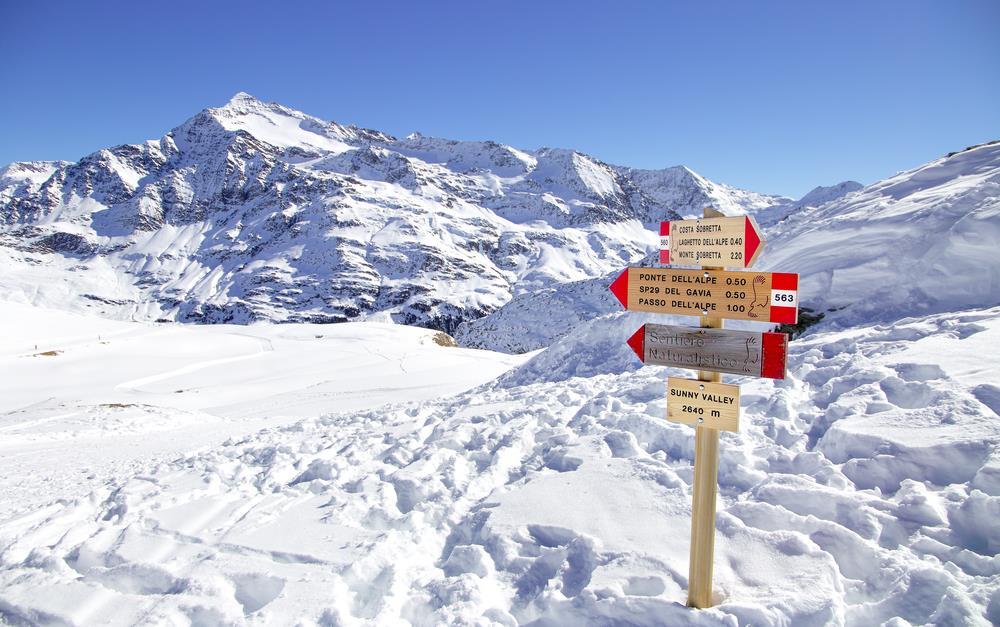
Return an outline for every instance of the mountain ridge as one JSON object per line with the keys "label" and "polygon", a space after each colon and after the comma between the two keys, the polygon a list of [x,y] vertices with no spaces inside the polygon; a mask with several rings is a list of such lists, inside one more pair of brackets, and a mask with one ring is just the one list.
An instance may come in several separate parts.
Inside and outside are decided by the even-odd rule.
{"label": "mountain ridge", "polygon": [[[413,134],[401,139],[379,131],[331,122],[240,92],[221,107],[206,108],[155,140],[100,149],[75,162],[36,167],[36,175],[0,176],[0,256],[9,268],[0,298],[97,311],[113,317],[194,322],[335,322],[387,314],[398,322],[452,331],[462,322],[483,316],[521,292],[602,275],[649,253],[656,246],[655,226],[661,219],[696,213],[710,203],[731,214],[752,211],[789,200],[713,183],[682,166],[654,171],[613,166],[572,149],[547,148],[527,151],[490,141],[456,141]],[[4,173],[32,168],[14,163]],[[75,283],[86,284],[85,291],[73,293]]]}
{"label": "mountain ridge", "polygon": [[[766,225],[767,242],[757,268],[798,273],[800,306],[826,317],[824,324],[839,327],[897,320],[906,316],[936,314],[958,307],[989,307],[1000,304],[1000,280],[993,250],[1000,236],[1000,142],[991,142],[953,153],[853,191],[849,183],[820,190],[815,196],[833,196],[824,203],[779,207],[786,215]],[[516,296],[510,302],[480,319],[463,322],[454,335],[462,346],[523,353],[550,346],[577,328],[622,310],[607,288],[621,269],[599,278],[571,282]],[[620,326],[623,359],[630,357],[624,343],[632,329]],[[638,265],[655,265],[655,256],[643,259]]]}

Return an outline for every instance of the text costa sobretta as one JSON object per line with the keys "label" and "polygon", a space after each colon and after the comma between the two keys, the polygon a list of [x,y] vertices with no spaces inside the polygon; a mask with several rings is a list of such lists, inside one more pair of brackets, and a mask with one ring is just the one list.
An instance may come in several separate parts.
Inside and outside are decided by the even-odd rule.
{"label": "text costa sobretta", "polygon": [[751,266],[763,248],[764,239],[754,219],[749,216],[731,216],[661,222],[660,228],[660,263],[670,264],[738,268],[746,268]]}

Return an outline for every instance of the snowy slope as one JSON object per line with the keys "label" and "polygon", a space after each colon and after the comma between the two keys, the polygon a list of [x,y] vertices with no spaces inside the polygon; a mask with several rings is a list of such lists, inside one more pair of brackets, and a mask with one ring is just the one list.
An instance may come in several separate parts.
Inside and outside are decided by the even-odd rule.
{"label": "snowy slope", "polygon": [[[986,625],[1000,621],[1000,540],[995,523],[1000,507],[998,364],[969,358],[1000,347],[1000,308],[937,315],[813,336],[791,345],[789,380],[726,379],[744,384],[742,430],[722,435],[715,575],[717,605],[702,611],[685,608],[694,430],[666,422],[663,368],[603,374],[535,376],[528,362],[503,385],[487,385],[454,397],[322,416],[232,439],[219,446],[155,464],[134,476],[0,523],[0,616],[9,622],[148,623],[402,625],[476,624],[601,625]],[[607,358],[600,329],[566,341],[565,352],[595,365]],[[632,326],[624,313],[613,324]]]}
{"label": "snowy slope", "polygon": [[754,210],[782,200],[713,183],[680,166],[661,171],[636,171],[609,165],[576,151],[546,148],[528,152],[489,141],[455,141],[412,135],[401,140],[380,132],[323,120],[239,93],[223,107],[204,110],[157,140],[99,150],[75,163],[16,163],[0,172],[0,298],[133,319],[247,323],[254,320],[332,322],[386,313],[399,322],[449,330],[494,310],[521,292],[602,275],[649,252],[657,241],[650,227],[665,217],[697,212],[711,202],[734,212]]}
{"label": "snowy slope", "polygon": [[800,207],[807,206],[811,206],[815,207],[840,198],[863,187],[860,183],[853,181],[845,181],[836,185],[830,186],[817,186],[804,196],[795,202]]}
{"label": "snowy slope", "polygon": [[544,348],[550,345],[558,338],[581,323],[621,307],[607,288],[613,278],[612,274],[598,278],[566,283],[556,287],[538,290],[514,297],[509,303],[488,315],[478,319],[462,323],[453,335],[460,345],[512,353],[524,353]]}
{"label": "snowy slope", "polygon": [[328,411],[367,408],[390,402],[430,399],[464,390],[490,380],[524,358],[437,345],[433,331],[391,324],[199,326],[121,322],[0,301],[0,319],[5,329],[17,329],[0,337],[0,447],[0,521],[58,498],[69,498],[100,488],[109,479],[147,467],[155,461],[175,459],[179,454]]}
{"label": "snowy slope", "polygon": [[817,186],[798,200],[770,205],[753,212],[759,225],[766,228],[770,227],[784,219],[789,215],[805,207],[816,207],[838,199],[863,187],[860,183],[853,181],[846,181],[830,186]]}
{"label": "snowy slope", "polygon": [[58,169],[68,166],[68,162],[33,161],[35,162],[19,162],[10,164],[0,169],[0,206],[11,202],[15,198],[29,195],[36,192]]}
{"label": "snowy slope", "polygon": [[844,325],[870,320],[891,320],[907,316],[1000,304],[1000,266],[997,262],[997,243],[1000,239],[1000,143],[991,143],[953,154],[879,182],[818,207],[802,209],[767,232],[769,240],[761,260],[763,267],[800,272],[801,301]]}
{"label": "snowy slope", "polygon": [[[780,196],[762,194],[738,189],[727,185],[711,182],[683,165],[661,170],[645,170],[629,168],[621,168],[637,186],[663,206],[675,208],[682,218],[702,217],[704,207],[710,206],[727,215],[753,214],[758,215],[772,207],[783,207],[793,203],[792,199]],[[671,219],[670,216],[661,216],[659,220]]]}

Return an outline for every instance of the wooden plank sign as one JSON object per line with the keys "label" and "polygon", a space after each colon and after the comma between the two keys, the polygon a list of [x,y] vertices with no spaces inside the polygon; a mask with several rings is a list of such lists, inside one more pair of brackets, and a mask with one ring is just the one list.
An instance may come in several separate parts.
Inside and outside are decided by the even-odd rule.
{"label": "wooden plank sign", "polygon": [[754,219],[749,216],[734,216],[660,222],[660,263],[716,267],[749,268],[763,249],[764,238]]}
{"label": "wooden plank sign", "polygon": [[781,333],[763,333],[721,329],[684,327],[646,323],[626,342],[646,365],[660,365],[776,379],[785,379],[788,335]]}
{"label": "wooden plank sign", "polygon": [[740,386],[674,377],[668,377],[668,388],[667,417],[669,421],[720,430],[739,431]]}
{"label": "wooden plank sign", "polygon": [[610,290],[629,311],[716,317],[791,324],[797,323],[798,307],[797,291],[799,275],[791,273],[632,267],[627,269],[610,285]]}

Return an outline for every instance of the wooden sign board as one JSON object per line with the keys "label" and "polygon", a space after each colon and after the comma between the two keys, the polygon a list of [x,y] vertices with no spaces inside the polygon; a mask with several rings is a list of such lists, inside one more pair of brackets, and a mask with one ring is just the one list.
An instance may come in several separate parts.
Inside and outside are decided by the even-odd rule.
{"label": "wooden sign board", "polygon": [[777,323],[796,324],[798,313],[798,274],[764,272],[633,267],[625,270],[610,286],[610,290],[629,311],[717,317]]}
{"label": "wooden sign board", "polygon": [[764,239],[754,219],[749,216],[734,216],[661,222],[660,233],[660,263],[667,264],[739,268],[749,268],[763,249]]}
{"label": "wooden sign board", "polygon": [[647,323],[628,340],[628,344],[645,364],[677,367],[775,379],[785,379],[788,335],[781,333],[762,333],[710,328],[697,328]]}
{"label": "wooden sign board", "polygon": [[740,386],[673,377],[668,377],[668,386],[667,419],[672,422],[704,427],[718,430],[739,431]]}

